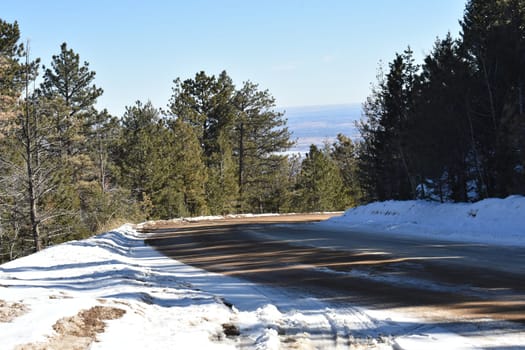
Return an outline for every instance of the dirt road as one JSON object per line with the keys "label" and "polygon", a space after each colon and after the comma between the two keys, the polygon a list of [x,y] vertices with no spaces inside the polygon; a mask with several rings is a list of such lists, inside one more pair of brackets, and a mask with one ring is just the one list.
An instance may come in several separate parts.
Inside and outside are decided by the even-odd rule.
{"label": "dirt road", "polygon": [[[525,249],[463,244],[393,237],[387,235],[320,231],[308,222],[324,220],[331,215],[319,216],[309,215],[239,219],[158,225],[145,228],[156,234],[146,242],[164,254],[187,264],[211,271],[234,276],[258,283],[287,289],[300,295],[310,295],[333,304],[362,305],[371,308],[399,309],[435,320],[461,322],[483,319],[507,320],[525,323]],[[313,241],[322,248],[309,246]]]}

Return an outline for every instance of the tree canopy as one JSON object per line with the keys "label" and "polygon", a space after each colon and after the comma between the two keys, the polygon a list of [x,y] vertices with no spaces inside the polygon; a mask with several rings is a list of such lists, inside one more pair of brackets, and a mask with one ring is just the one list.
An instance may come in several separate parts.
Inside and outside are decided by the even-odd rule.
{"label": "tree canopy", "polygon": [[453,39],[450,34],[436,42],[432,51],[420,66],[414,64],[410,49],[396,56],[364,105],[365,121],[359,125],[363,142],[359,156],[361,180],[365,187],[368,200],[427,198],[442,200],[471,201],[489,197],[503,197],[513,194],[525,193],[524,151],[525,123],[523,103],[524,93],[523,87],[525,51],[525,2],[521,0],[472,0],[467,3],[462,23],[461,38]]}
{"label": "tree canopy", "polygon": [[[67,43],[61,44],[49,67],[40,68],[40,59],[30,57],[28,47],[21,42],[19,25],[0,20],[0,261],[10,260],[64,240],[84,237],[121,222],[216,214],[342,210],[368,201],[418,198],[443,201],[468,201],[525,193],[525,0],[469,0],[461,21],[462,33],[457,39],[449,35],[436,40],[432,49],[422,62],[416,62],[410,47],[395,55],[389,64],[379,70],[377,80],[363,106],[363,119],[357,124],[361,137],[353,139],[341,134],[323,146],[313,145],[305,155],[289,154],[293,141],[284,113],[277,108],[271,92],[248,80],[237,86],[225,70],[214,76],[202,70],[189,79],[174,78],[171,97],[165,110],[139,100],[127,107],[123,116],[114,116],[96,106],[103,91],[96,83],[96,74]],[[35,86],[40,73],[41,83]]]}

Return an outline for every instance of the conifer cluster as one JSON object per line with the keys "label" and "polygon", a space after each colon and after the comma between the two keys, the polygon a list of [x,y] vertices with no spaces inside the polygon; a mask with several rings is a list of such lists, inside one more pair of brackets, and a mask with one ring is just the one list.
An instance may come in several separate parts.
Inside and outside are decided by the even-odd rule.
{"label": "conifer cluster", "polygon": [[[453,39],[450,34],[438,40],[422,64],[416,64],[410,48],[395,56],[385,72],[379,71],[377,83],[363,106],[364,119],[357,125],[362,136],[357,141],[340,134],[333,144],[312,145],[305,156],[288,154],[293,142],[284,114],[276,109],[275,100],[269,92],[248,81],[237,87],[225,71],[216,76],[199,71],[192,79],[174,79],[171,98],[165,111],[141,100],[127,107],[123,116],[113,116],[106,110],[98,111],[95,104],[104,91],[95,85],[95,72],[64,42],[48,67],[40,67],[40,59],[31,60],[27,47],[21,43],[18,24],[0,20],[0,261],[10,260],[62,241],[84,237],[126,221],[237,213],[333,211],[375,200],[423,198],[445,201],[467,201],[525,193],[525,0],[469,0],[466,5],[460,39]],[[35,88],[35,80],[40,72],[43,82]]]}
{"label": "conifer cluster", "polygon": [[[31,61],[26,47],[20,43],[19,24],[0,21],[0,261],[10,260],[62,241],[81,238],[126,221],[237,213],[254,213],[344,209],[348,201],[341,200],[343,182],[336,164],[327,152],[312,149],[300,172],[301,160],[286,153],[293,144],[283,113],[276,110],[275,101],[269,91],[259,89],[257,84],[247,81],[238,89],[225,71],[216,76],[200,72],[190,80],[174,79],[173,93],[166,110],[160,110],[148,102],[138,101],[127,107],[123,116],[113,116],[106,110],[98,111],[95,104],[104,91],[95,85],[95,72],[65,43],[60,46],[60,52],[52,57],[50,67],[40,67],[40,59]],[[336,201],[328,195],[316,193],[322,191],[338,193]],[[42,72],[42,83],[35,89],[35,79]]]}
{"label": "conifer cluster", "polygon": [[410,48],[395,56],[385,72],[380,72],[377,84],[364,105],[365,120],[359,125],[362,139],[359,148],[359,176],[367,201],[395,199],[427,198],[444,201],[473,201],[489,197],[500,197],[525,193],[525,88],[525,0],[469,0],[461,24],[462,31],[459,39],[453,39],[450,34],[436,41],[433,49],[421,65],[416,65]]}

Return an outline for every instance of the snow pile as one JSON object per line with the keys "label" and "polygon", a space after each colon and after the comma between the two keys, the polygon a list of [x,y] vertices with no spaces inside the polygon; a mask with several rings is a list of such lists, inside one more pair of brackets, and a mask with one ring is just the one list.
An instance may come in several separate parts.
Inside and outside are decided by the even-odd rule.
{"label": "snow pile", "polygon": [[0,336],[3,349],[39,348],[54,349],[154,349],[175,348],[220,349],[251,348],[255,349],[318,348],[334,348],[336,344],[352,344],[353,349],[392,349],[394,338],[381,336],[379,330],[384,333],[406,333],[401,327],[388,321],[370,317],[362,310],[351,308],[331,309],[316,299],[294,296],[282,291],[194,268],[163,256],[144,243],[145,234],[139,234],[130,226],[124,226],[119,229],[85,240],[62,244],[0,266]]}
{"label": "snow pile", "polygon": [[435,239],[484,243],[525,246],[525,196],[511,196],[504,199],[488,199],[473,203],[441,203],[425,201],[393,201],[377,202],[347,210],[343,216],[333,218],[320,224],[345,229],[356,230],[367,232],[390,232],[399,235],[422,236]]}

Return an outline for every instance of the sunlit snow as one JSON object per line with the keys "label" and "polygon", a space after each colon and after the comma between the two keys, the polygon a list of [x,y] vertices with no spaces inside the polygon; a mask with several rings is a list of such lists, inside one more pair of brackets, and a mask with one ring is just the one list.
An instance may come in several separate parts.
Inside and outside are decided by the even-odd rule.
{"label": "sunlit snow", "polygon": [[[297,296],[290,291],[276,289],[204,271],[164,257],[143,242],[147,234],[139,233],[130,224],[86,240],[71,242],[48,248],[41,252],[0,266],[0,305],[8,305],[0,310],[0,317],[16,304],[26,307],[10,321],[0,319],[0,349],[11,349],[29,343],[46,344],[57,332],[52,326],[59,320],[98,305],[125,310],[123,317],[106,321],[107,327],[97,334],[89,349],[229,349],[242,348],[265,349],[468,349],[488,348],[517,349],[525,345],[525,329],[514,326],[505,331],[504,323],[496,332],[478,332],[447,328],[389,310],[375,311],[349,306],[337,309],[314,298]],[[393,234],[414,235],[418,234],[433,235],[448,239],[525,245],[525,198],[515,196],[502,200],[491,199],[474,204],[436,204],[424,202],[383,202],[349,210],[342,216],[316,225],[340,228],[341,236],[349,227],[364,230],[386,230]]]}

